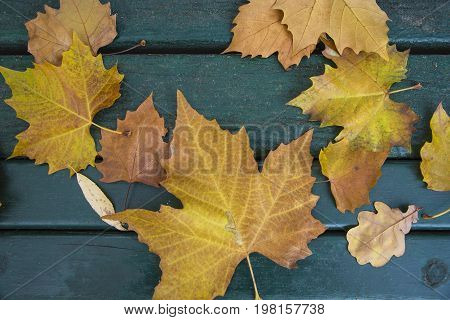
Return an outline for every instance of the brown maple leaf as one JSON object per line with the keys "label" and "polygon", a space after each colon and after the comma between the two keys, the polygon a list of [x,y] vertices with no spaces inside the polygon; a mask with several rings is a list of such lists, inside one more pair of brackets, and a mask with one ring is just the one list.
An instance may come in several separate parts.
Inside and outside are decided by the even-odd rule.
{"label": "brown maple leaf", "polygon": [[117,130],[125,134],[119,135],[106,131],[102,130],[102,137],[100,141],[102,148],[100,155],[104,160],[96,166],[103,175],[102,182],[113,182],[122,180],[130,183],[139,182],[154,186],[158,186],[165,176],[164,170],[162,168],[160,162],[168,156],[168,144],[161,139],[168,132],[164,125],[164,121],[159,115],[154,106],[152,94],[133,112],[127,112],[125,119],[117,121]]}

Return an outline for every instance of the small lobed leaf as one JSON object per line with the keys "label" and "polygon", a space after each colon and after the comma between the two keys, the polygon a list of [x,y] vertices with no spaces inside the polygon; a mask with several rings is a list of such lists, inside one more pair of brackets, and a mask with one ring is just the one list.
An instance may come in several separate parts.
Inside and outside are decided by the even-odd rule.
{"label": "small lobed leaf", "polygon": [[158,187],[160,183],[165,177],[165,173],[161,165],[161,161],[168,157],[169,150],[168,145],[161,138],[168,132],[164,125],[164,120],[160,117],[153,104],[153,98],[151,94],[134,112],[127,112],[125,119],[117,121],[117,131],[124,133],[120,135],[103,130],[100,142],[102,148],[99,154],[103,159],[102,163],[97,164],[97,168],[103,175],[101,181],[105,182],[126,181],[130,183],[139,182]]}
{"label": "small lobed leaf", "polygon": [[41,164],[45,162],[49,164],[49,174],[62,169],[69,168],[78,171],[90,165],[94,166],[97,153],[94,141],[90,133],[90,129],[94,115],[102,109],[110,107],[120,96],[120,84],[123,78],[115,66],[107,70],[104,67],[101,55],[94,57],[87,46],[81,42],[75,33],[73,42],[69,50],[63,53],[63,58],[61,66],[56,66],[46,62],[42,64],[35,64],[33,68],[20,73],[0,66],[0,71],[12,91],[13,97],[4,101],[15,110],[18,118],[27,121],[30,125],[26,130],[17,135],[18,142],[10,157],[25,156],[31,159],[35,159],[36,164]]}
{"label": "small lobed leaf", "polygon": [[450,157],[450,121],[448,115],[444,109],[442,103],[440,103],[432,117],[430,124],[432,132],[432,141],[425,143],[421,150],[421,155],[422,161],[420,166],[423,177],[428,186],[428,188],[437,191],[450,191],[450,165],[449,161]]}
{"label": "small lobed leaf", "polygon": [[418,222],[418,213],[419,209],[414,205],[409,206],[407,211],[403,212],[398,209],[392,209],[381,201],[374,204],[377,214],[367,211],[360,212],[358,218],[359,225],[349,230],[347,234],[348,249],[352,256],[356,257],[358,264],[363,265],[369,263],[375,267],[380,267],[386,264],[394,254],[398,258],[403,255],[405,251],[405,235],[410,232],[412,224]]}
{"label": "small lobed leaf", "polygon": [[168,178],[161,184],[183,202],[183,208],[178,210],[164,205],[158,213],[140,209],[124,211],[106,218],[123,222],[138,233],[140,241],[146,243],[151,251],[159,255],[161,259],[162,278],[155,290],[154,299],[210,299],[224,294],[237,265],[251,253],[256,252],[264,255],[280,265],[289,268],[295,267],[297,260],[305,258],[311,254],[307,244],[325,231],[325,227],[310,214],[319,197],[310,193],[315,179],[311,175],[312,157],[309,152],[312,130],[287,145],[283,145],[269,154],[260,173],[249,144],[249,140],[244,128],[235,134],[221,129],[216,121],[208,121],[191,107],[182,94],[178,92],[178,107],[176,124],[171,145],[171,157],[163,162]]}
{"label": "small lobed leaf", "polygon": [[116,15],[111,16],[111,12],[110,3],[105,4],[101,4],[99,0],[60,0],[60,9],[54,9],[46,5],[45,8],[45,13],[39,13],[35,19],[28,21],[25,25],[28,31],[29,37],[28,50],[34,57],[37,63],[41,63],[47,61],[58,66],[61,63],[62,53],[71,47],[73,34],[77,34],[81,41],[90,48],[92,54],[95,56],[100,48],[107,45],[112,42],[117,35],[116,28]]}

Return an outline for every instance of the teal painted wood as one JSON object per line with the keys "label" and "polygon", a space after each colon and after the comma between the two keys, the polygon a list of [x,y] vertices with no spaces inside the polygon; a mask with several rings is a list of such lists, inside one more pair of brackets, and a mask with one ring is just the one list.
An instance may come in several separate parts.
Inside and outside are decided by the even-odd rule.
{"label": "teal painted wood", "polygon": [[[209,119],[216,118],[222,127],[232,130],[236,130],[245,125],[249,132],[251,143],[258,159],[263,159],[268,151],[276,147],[282,142],[287,143],[310,128],[316,128],[312,149],[312,154],[317,157],[320,149],[328,144],[339,132],[338,127],[319,128],[319,122],[310,122],[300,109],[284,105],[290,100],[312,85],[308,77],[322,74],[326,59],[318,55],[312,57],[290,72],[285,72],[274,59],[241,59],[235,55],[222,56],[218,55],[128,55],[106,58],[107,65],[118,62],[119,69],[125,76],[121,91],[123,95],[114,106],[99,113],[95,121],[109,128],[115,128],[117,116],[123,118],[127,110],[134,110],[153,91],[157,108],[165,118],[167,127],[173,128],[176,115],[176,90],[181,89],[191,103],[198,111]],[[445,100],[449,91],[450,76],[448,72],[450,61],[446,55],[411,55],[408,67],[409,71],[408,79],[422,83],[424,89],[405,92],[391,96],[394,100],[407,103],[422,118],[416,125],[416,131],[413,135],[411,154],[402,148],[394,148],[390,154],[391,158],[419,158],[419,151],[425,141],[430,140],[429,119],[441,100],[448,109],[448,105]],[[17,119],[14,110],[0,101],[0,155],[4,157],[10,154],[16,142],[15,135],[27,127],[26,123]],[[17,70],[24,70],[32,65],[30,56],[0,56],[0,65]],[[12,96],[3,79],[0,82],[0,100]],[[411,86],[411,81],[407,81],[393,88],[406,87]],[[98,141],[99,132],[97,129],[91,129]]]}
{"label": "teal painted wood", "polygon": [[[231,32],[232,22],[238,11],[238,7],[247,2],[243,0],[151,0],[137,0],[129,1],[111,0],[113,12],[118,14],[117,22],[119,35],[115,42],[101,51],[115,51],[130,47],[142,39],[148,40],[148,47],[140,52],[158,52],[165,51],[215,53],[223,51],[231,40]],[[391,20],[388,24],[390,29],[389,35],[391,42],[399,44],[403,48],[411,47],[418,51],[434,51],[447,52],[450,48],[450,31],[448,19],[449,4],[442,0],[399,0],[395,1],[387,0],[378,0],[379,5],[387,13]],[[58,0],[2,0],[0,7],[0,52],[7,53],[25,53],[28,39],[26,30],[23,24],[27,21],[35,17],[38,10],[42,12],[45,2],[54,7],[59,7]]]}
{"label": "teal painted wood", "polygon": [[[0,234],[0,297],[11,299],[150,299],[160,278],[159,258],[153,254],[149,253],[146,245],[139,243],[133,233],[109,234],[90,233],[7,232]],[[360,266],[346,250],[347,242],[343,233],[327,233],[309,244],[314,255],[298,262],[298,269],[289,270],[281,267],[261,255],[252,254],[251,258],[260,293],[264,299],[450,299],[450,282],[440,282],[432,289],[424,283],[423,269],[429,261],[435,261],[435,266],[442,266],[441,272],[426,273],[427,279],[437,281],[441,276],[445,277],[450,261],[450,238],[447,233],[412,233],[407,236],[405,256],[394,258],[383,268],[374,268],[368,265]],[[238,267],[225,296],[226,299],[252,299],[253,292],[251,278],[246,264],[244,260]]]}
{"label": "teal painted wood", "polygon": [[[34,166],[30,161],[12,160],[7,162],[2,161],[0,169],[0,201],[4,204],[0,209],[0,229],[57,229],[84,230],[104,230],[106,226],[96,215],[85,200],[78,186],[75,178],[69,179],[68,171],[47,175],[48,166]],[[423,208],[423,212],[431,214],[440,212],[450,207],[450,192],[439,192],[428,190],[422,181],[418,161],[389,161],[383,168],[383,174],[375,188],[371,192],[371,201],[382,201],[393,207],[399,207],[404,209],[410,204],[415,204]],[[341,214],[335,207],[335,203],[330,192],[329,183],[316,183],[312,191],[321,197],[312,214],[332,230],[344,230],[356,224],[357,215],[349,213]],[[162,204],[180,208],[181,204],[176,198],[161,188],[156,188],[139,184],[133,184],[129,198],[128,208],[139,208],[143,207],[150,210],[158,210]],[[99,182],[100,174],[94,168],[90,168],[84,173],[98,183],[114,204],[117,211],[124,210],[124,198],[128,187],[128,183],[117,183],[107,184]],[[421,220],[414,226],[414,230],[450,230],[450,214],[435,220]],[[313,166],[313,174],[319,182],[327,179],[320,174],[320,165],[316,161]],[[373,210],[373,205],[367,205],[356,212],[363,210]]]}

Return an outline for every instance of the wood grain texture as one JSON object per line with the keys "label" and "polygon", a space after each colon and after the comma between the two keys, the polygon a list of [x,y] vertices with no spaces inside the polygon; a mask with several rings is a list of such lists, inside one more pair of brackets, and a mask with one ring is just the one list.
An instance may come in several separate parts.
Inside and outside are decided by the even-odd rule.
{"label": "wood grain texture", "polygon": [[[93,121],[110,128],[115,128],[117,117],[124,118],[126,110],[134,110],[153,91],[156,107],[163,117],[169,130],[173,128],[176,115],[176,90],[181,89],[196,110],[209,119],[216,118],[223,128],[236,130],[245,125],[249,132],[251,143],[258,159],[264,158],[268,151],[276,147],[282,142],[287,143],[311,128],[316,128],[312,146],[312,154],[316,157],[322,147],[326,146],[339,132],[339,128],[333,127],[319,128],[319,122],[309,122],[307,116],[301,114],[301,110],[284,104],[312,85],[309,77],[322,74],[326,59],[318,54],[306,60],[298,67],[286,73],[276,61],[275,57],[268,59],[242,59],[235,55],[126,55],[105,58],[108,67],[118,61],[119,71],[126,75],[121,88],[122,96],[113,107],[100,112]],[[448,94],[450,76],[447,71],[450,66],[449,57],[442,55],[411,55],[408,66],[408,80],[394,86],[392,90],[410,86],[412,81],[420,82],[425,87],[421,90],[410,91],[392,95],[393,100],[407,103],[422,118],[416,125],[416,131],[413,135],[411,154],[401,148],[394,148],[390,154],[390,158],[419,158],[419,151],[424,142],[430,140],[429,121],[437,104],[442,100],[447,109],[446,98]],[[16,141],[14,136],[26,128],[27,124],[17,119],[13,110],[0,100],[0,155],[4,157],[10,154]],[[0,65],[17,70],[24,70],[32,65],[30,56],[0,56]],[[10,90],[1,78],[0,83],[0,99],[3,100],[11,96]],[[93,127],[92,131],[98,142],[99,131]]]}
{"label": "wood grain texture", "polygon": [[[75,178],[70,179],[67,171],[47,176],[47,166],[34,166],[30,161],[11,160],[1,162],[0,173],[0,200],[3,205],[0,209],[0,229],[102,230],[107,227],[92,210],[83,196]],[[423,208],[424,213],[431,214],[443,211],[450,206],[450,192],[438,192],[427,189],[421,178],[418,161],[398,161],[390,160],[382,169],[383,174],[378,183],[370,194],[371,200],[384,202],[390,206],[404,209],[411,203]],[[330,192],[329,184],[325,182],[326,178],[320,174],[320,165],[316,161],[313,165],[313,174],[318,181],[313,188],[313,193],[321,197],[312,214],[331,230],[344,230],[357,224],[357,215],[350,213],[342,214],[336,209],[334,200]],[[129,196],[128,208],[144,208],[157,211],[162,204],[180,208],[181,202],[163,189],[134,183]],[[120,211],[124,209],[124,199],[129,184],[121,182],[109,184],[99,182],[100,174],[93,168],[89,168],[84,174],[96,182],[112,201],[116,209]],[[413,226],[413,230],[450,230],[450,215],[434,220],[421,220]],[[373,210],[373,205],[367,205],[356,211]]]}
{"label": "wood grain texture", "polygon": [[[112,12],[118,14],[117,23],[118,38],[110,45],[101,51],[106,52],[116,51],[130,47],[142,39],[147,40],[148,46],[139,52],[178,52],[219,53],[226,48],[232,37],[230,30],[232,26],[232,20],[236,16],[239,6],[248,1],[242,0],[152,0],[135,0],[131,1],[111,0]],[[400,0],[396,1],[388,0],[377,0],[379,5],[388,15],[391,20],[388,24],[390,41],[399,44],[401,48],[412,47],[416,52],[425,51],[443,52],[450,50],[450,38],[448,18],[449,3],[442,0]],[[55,8],[59,7],[59,0],[3,0],[0,4],[0,30],[8,30],[0,33],[0,52],[25,54],[27,45],[27,35],[24,25],[26,21],[35,17],[38,11],[43,11],[43,7],[46,3]]]}
{"label": "wood grain texture", "polygon": [[[139,243],[133,233],[122,234],[112,233],[102,234],[98,233],[5,232],[0,235],[0,297],[11,299],[150,299],[154,289],[160,278],[159,259],[156,255],[149,253],[146,245]],[[439,283],[434,289],[424,285],[422,268],[432,259],[436,258],[446,267],[450,262],[450,237],[446,234],[412,233],[407,236],[405,256],[395,258],[383,268],[373,268],[367,265],[361,267],[346,250],[347,242],[343,233],[327,233],[309,244],[314,255],[298,262],[298,269],[289,270],[281,267],[262,256],[253,254],[251,258],[260,293],[264,299],[450,299],[450,282]],[[238,267],[224,299],[252,299],[253,292],[251,279],[246,262],[242,261]]]}

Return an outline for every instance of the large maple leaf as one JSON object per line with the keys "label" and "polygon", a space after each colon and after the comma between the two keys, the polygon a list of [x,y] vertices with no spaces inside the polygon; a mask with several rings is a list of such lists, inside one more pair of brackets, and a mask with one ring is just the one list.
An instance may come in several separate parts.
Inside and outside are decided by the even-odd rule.
{"label": "large maple leaf", "polygon": [[[374,186],[379,175],[380,168],[387,156],[388,152],[392,146],[402,146],[409,149],[413,125],[418,119],[417,115],[405,104],[396,102],[390,99],[389,89],[391,85],[405,78],[408,52],[399,52],[392,46],[388,47],[389,61],[385,61],[377,54],[361,53],[357,55],[349,49],[345,50],[342,56],[329,48],[324,51],[324,55],[333,60],[337,68],[326,66],[324,75],[311,78],[313,86],[287,104],[301,108],[305,113],[311,115],[311,120],[321,120],[321,126],[343,126],[342,130],[336,138],[337,141],[348,140],[338,146],[331,145],[321,152],[320,159],[322,170],[329,178],[332,185],[332,191],[340,211],[353,210],[369,201],[368,192]],[[358,192],[354,192],[355,185],[359,185]],[[363,162],[368,164],[363,171]]]}
{"label": "large maple leaf", "polygon": [[276,10],[272,8],[276,0],[252,0],[251,2],[240,7],[239,12],[233,22],[236,26],[231,30],[234,34],[232,41],[224,53],[231,52],[241,52],[243,57],[250,55],[252,58],[259,55],[265,59],[278,51],[278,59],[285,69],[289,68],[292,65],[298,65],[304,56],[309,56],[315,50],[315,44],[310,45],[296,53],[293,52],[293,47],[292,36],[285,25],[281,24],[283,14],[280,10]]}
{"label": "large maple leaf", "polygon": [[84,45],[74,33],[74,39],[69,51],[64,52],[62,65],[58,67],[46,62],[42,64],[35,64],[33,69],[27,69],[24,73],[0,67],[0,71],[11,88],[13,96],[5,102],[17,111],[17,116],[30,124],[29,128],[17,136],[19,141],[10,157],[25,156],[36,160],[36,164],[49,163],[49,174],[65,168],[72,168],[76,171],[83,169],[88,165],[95,165],[95,158],[97,154],[94,141],[90,133],[90,126],[96,124],[92,122],[94,115],[101,110],[111,106],[120,96],[120,83],[123,78],[115,65],[107,71],[104,67],[101,55],[93,57],[88,46]]}
{"label": "large maple leaf", "polygon": [[273,8],[281,10],[284,15],[281,23],[286,24],[293,37],[293,53],[296,54],[308,47],[316,44],[321,34],[326,33],[333,39],[340,54],[343,54],[345,48],[350,48],[357,53],[361,51],[378,53],[382,57],[387,60],[389,58],[386,48],[388,41],[387,33],[388,29],[386,22],[388,18],[385,12],[380,9],[375,0],[277,0]]}
{"label": "large maple leaf", "polygon": [[110,3],[102,4],[97,0],[60,0],[60,9],[54,9],[46,5],[44,14],[38,13],[37,18],[29,21],[25,24],[29,34],[28,50],[35,58],[38,63],[46,61],[56,64],[60,64],[63,52],[70,48],[72,41],[72,34],[75,33],[79,36],[82,42],[90,47],[93,55],[97,54],[98,49],[111,43],[117,35],[116,28],[116,15],[111,16],[111,12]]}
{"label": "large maple leaf", "polygon": [[311,131],[287,145],[283,145],[268,155],[261,173],[252,154],[245,128],[234,134],[221,129],[215,121],[209,121],[194,111],[179,91],[178,96],[178,115],[171,145],[172,155],[164,164],[168,178],[161,184],[182,201],[184,207],[178,210],[164,205],[158,213],[144,210],[129,210],[105,218],[125,222],[138,233],[140,241],[145,242],[151,250],[161,257],[162,280],[156,289],[154,299],[208,299],[224,294],[238,263],[253,252],[261,253],[280,265],[289,268],[295,267],[296,261],[312,254],[306,244],[325,231],[324,226],[310,214],[319,197],[311,194],[311,188],[315,179],[311,175],[312,158],[309,151],[312,135]]}
{"label": "large maple leaf", "polygon": [[425,143],[421,150],[422,161],[420,166],[424,179],[428,186],[428,188],[437,191],[450,191],[450,185],[450,121],[448,116],[441,103],[435,112],[431,120],[430,124],[432,131],[432,141]]}
{"label": "large maple leaf", "polygon": [[165,174],[161,164],[161,160],[167,158],[169,150],[168,145],[162,139],[165,135],[167,131],[164,126],[164,120],[160,117],[153,104],[153,98],[151,94],[134,112],[127,112],[125,120],[118,120],[117,130],[125,134],[119,135],[108,131],[102,130],[102,138],[100,142],[102,149],[99,154],[103,159],[102,163],[97,164],[97,168],[103,175],[101,181],[106,182],[113,182],[122,180],[130,183],[139,182],[158,187]]}

